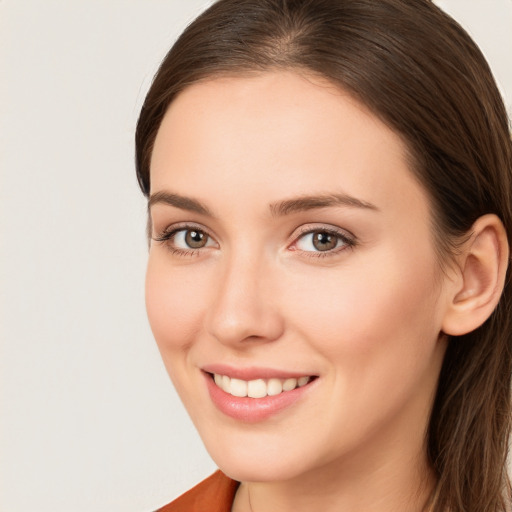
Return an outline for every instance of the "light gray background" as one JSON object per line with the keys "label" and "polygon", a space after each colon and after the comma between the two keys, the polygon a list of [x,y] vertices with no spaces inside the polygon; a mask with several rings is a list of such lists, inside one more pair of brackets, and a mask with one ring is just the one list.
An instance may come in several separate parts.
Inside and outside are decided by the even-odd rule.
{"label": "light gray background", "polygon": [[[146,253],[144,201],[137,188],[133,166],[133,133],[138,111],[158,63],[181,30],[208,3],[203,0],[0,0],[0,166],[1,172],[0,195],[0,337],[0,510],[7,512],[151,511],[184,491],[214,469],[168,380],[146,321],[143,292]],[[467,28],[488,56],[512,112],[512,0],[441,0],[440,4]]]}

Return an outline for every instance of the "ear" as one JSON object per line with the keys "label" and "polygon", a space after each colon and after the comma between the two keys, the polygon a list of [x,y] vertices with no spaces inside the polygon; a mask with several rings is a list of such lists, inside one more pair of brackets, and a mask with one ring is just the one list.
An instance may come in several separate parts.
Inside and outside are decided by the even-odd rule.
{"label": "ear", "polygon": [[457,263],[456,276],[448,293],[448,304],[443,321],[442,330],[446,334],[456,336],[466,334],[481,326],[489,317],[497,306],[503,290],[509,258],[509,247],[505,230],[501,221],[495,214],[489,214],[481,217],[474,223],[470,232],[470,238],[463,246],[462,253],[456,257]]}

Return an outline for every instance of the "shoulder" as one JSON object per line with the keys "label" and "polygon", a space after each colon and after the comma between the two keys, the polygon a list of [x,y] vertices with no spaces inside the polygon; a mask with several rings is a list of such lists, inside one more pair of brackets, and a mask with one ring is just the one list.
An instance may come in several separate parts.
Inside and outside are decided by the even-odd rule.
{"label": "shoulder", "polygon": [[215,473],[182,495],[172,502],[157,510],[157,512],[230,512],[233,501],[239,482],[232,480],[220,471],[216,471]]}

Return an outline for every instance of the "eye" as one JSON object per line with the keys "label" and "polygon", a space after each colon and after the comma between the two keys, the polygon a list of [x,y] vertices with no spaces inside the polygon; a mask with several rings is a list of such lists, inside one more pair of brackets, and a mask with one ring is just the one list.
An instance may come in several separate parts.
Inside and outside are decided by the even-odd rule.
{"label": "eye", "polygon": [[347,235],[333,230],[323,229],[309,230],[300,235],[294,245],[295,249],[306,252],[324,253],[337,252],[353,246],[355,245],[355,241]]}
{"label": "eye", "polygon": [[183,249],[199,249],[208,246],[209,242],[211,246],[211,240],[208,234],[198,229],[180,229],[182,230],[175,231],[173,237],[173,244],[176,248]]}
{"label": "eye", "polygon": [[185,226],[181,225],[174,228],[169,228],[154,238],[154,241],[162,243],[172,252],[177,255],[187,255],[198,254],[198,251],[204,248],[217,247],[217,243],[206,231],[195,226]]}

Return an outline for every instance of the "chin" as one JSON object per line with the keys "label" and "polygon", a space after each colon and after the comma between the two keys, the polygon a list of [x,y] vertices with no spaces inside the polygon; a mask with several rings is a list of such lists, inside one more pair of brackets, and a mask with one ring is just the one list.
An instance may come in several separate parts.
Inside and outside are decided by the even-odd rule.
{"label": "chin", "polygon": [[245,482],[281,482],[295,479],[303,473],[305,468],[298,467],[297,464],[285,461],[277,461],[274,457],[270,457],[269,460],[249,460],[243,461],[235,455],[233,459],[225,457],[215,461],[220,469],[228,476],[236,481]]}
{"label": "chin", "polygon": [[[318,461],[308,460],[307,453],[318,453],[318,448],[307,448],[304,442],[295,445],[295,449],[284,441],[282,437],[275,439],[264,435],[242,436],[238,439],[234,437],[227,442],[219,442],[222,435],[202,436],[207,450],[216,464],[226,475],[235,480],[243,482],[268,482],[293,480],[313,467],[318,465]],[[296,446],[302,446],[302,450],[297,450]]]}

